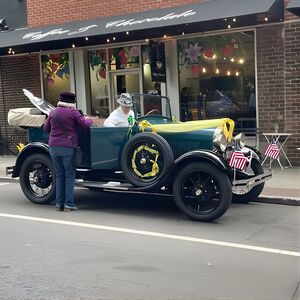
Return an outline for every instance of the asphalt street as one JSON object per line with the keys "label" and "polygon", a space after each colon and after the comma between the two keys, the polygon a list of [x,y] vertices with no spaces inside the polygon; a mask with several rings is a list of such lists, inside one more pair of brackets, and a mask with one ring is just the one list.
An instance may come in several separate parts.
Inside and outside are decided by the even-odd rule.
{"label": "asphalt street", "polygon": [[248,299],[293,300],[300,299],[299,277],[300,269],[300,242],[299,238],[300,226],[300,207],[257,203],[245,205],[233,204],[224,216],[215,223],[201,223],[192,221],[179,212],[170,197],[161,197],[93,192],[83,189],[76,189],[75,202],[81,210],[73,212],[57,212],[54,205],[35,205],[25,198],[18,184],[2,182],[0,188],[0,299],[205,299]]}

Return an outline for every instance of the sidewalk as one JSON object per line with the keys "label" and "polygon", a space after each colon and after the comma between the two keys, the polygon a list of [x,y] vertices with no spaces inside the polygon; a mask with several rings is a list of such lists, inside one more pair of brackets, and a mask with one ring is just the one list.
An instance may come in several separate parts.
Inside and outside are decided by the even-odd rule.
{"label": "sidewalk", "polygon": [[[283,170],[278,166],[274,162],[273,175],[272,179],[265,183],[265,187],[261,195],[259,200],[260,202],[282,204],[296,205],[300,205],[300,167],[296,167],[284,169]],[[5,170],[7,166],[13,166],[15,162],[16,157],[11,155],[4,156],[0,156],[0,181],[10,181],[17,182],[17,179],[13,179],[5,174]]]}

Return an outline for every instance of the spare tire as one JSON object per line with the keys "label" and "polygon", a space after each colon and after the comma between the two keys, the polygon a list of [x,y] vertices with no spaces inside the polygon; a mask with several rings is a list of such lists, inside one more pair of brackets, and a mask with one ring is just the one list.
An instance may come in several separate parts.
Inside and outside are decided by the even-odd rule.
{"label": "spare tire", "polygon": [[148,132],[143,132],[135,135],[129,140],[128,140],[123,149],[121,156],[121,166],[126,179],[135,186],[151,189],[157,188],[162,184],[161,180],[173,164],[174,160],[173,152],[169,144],[162,136]]}

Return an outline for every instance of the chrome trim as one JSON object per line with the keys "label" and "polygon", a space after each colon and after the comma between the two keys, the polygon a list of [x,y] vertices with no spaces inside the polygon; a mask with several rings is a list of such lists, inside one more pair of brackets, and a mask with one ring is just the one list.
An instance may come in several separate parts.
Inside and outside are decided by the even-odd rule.
{"label": "chrome trim", "polygon": [[249,192],[252,188],[271,179],[272,177],[272,171],[268,171],[266,172],[258,175],[254,177],[248,178],[250,179],[237,180],[233,180],[232,185],[232,192],[235,194],[245,194]]}

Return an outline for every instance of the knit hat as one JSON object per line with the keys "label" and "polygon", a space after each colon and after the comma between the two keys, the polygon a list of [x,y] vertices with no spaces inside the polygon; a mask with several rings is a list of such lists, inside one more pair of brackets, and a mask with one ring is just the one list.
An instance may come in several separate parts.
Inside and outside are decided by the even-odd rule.
{"label": "knit hat", "polygon": [[74,93],[68,92],[64,92],[59,95],[58,100],[63,102],[70,103],[75,103],[76,101],[76,95]]}
{"label": "knit hat", "polygon": [[118,99],[117,98],[117,102],[121,105],[128,107],[131,107],[132,105],[132,101],[131,97],[129,93],[122,93]]}

